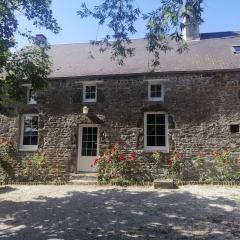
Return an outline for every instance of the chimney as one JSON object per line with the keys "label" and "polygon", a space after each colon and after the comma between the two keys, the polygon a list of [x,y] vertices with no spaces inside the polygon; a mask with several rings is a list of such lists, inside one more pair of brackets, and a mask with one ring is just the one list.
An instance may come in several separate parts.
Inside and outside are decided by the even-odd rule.
{"label": "chimney", "polygon": [[200,40],[199,25],[199,24],[195,17],[193,16],[189,16],[189,15],[184,17],[184,22],[185,26],[182,31],[184,41],[195,41]]}
{"label": "chimney", "polygon": [[45,35],[41,34],[37,34],[34,39],[35,44],[41,47],[46,47],[47,43],[47,37],[46,39]]}

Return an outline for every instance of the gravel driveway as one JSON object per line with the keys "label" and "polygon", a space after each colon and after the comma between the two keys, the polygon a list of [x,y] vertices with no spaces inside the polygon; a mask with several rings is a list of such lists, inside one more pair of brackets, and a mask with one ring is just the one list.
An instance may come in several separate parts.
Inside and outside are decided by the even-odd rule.
{"label": "gravel driveway", "polygon": [[162,190],[156,191],[146,187],[117,188],[111,187],[83,186],[10,186],[5,188],[0,187],[0,239],[16,239],[20,240],[49,239],[117,239],[177,239],[240,239],[240,187],[200,186],[184,186],[177,190]]}

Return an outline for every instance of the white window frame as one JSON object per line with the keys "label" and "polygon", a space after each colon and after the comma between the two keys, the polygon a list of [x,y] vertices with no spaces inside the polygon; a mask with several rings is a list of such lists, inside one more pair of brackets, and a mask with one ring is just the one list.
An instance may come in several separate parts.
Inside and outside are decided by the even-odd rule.
{"label": "white window frame", "polygon": [[[149,81],[148,84],[148,100],[151,101],[164,101],[164,86],[162,82],[158,81]],[[151,86],[154,85],[161,85],[161,97],[151,97]]]}
{"label": "white window frame", "polygon": [[[160,151],[168,153],[169,151],[169,145],[168,128],[168,114],[166,112],[158,111],[156,112],[145,112],[144,115],[144,151],[150,151],[148,152],[155,151]],[[165,116],[165,140],[166,146],[147,146],[147,115],[150,114],[164,114]]]}
{"label": "white window frame", "polygon": [[27,91],[27,104],[32,105],[37,104],[37,102],[38,101],[34,100],[29,101],[30,94],[30,90],[33,89],[32,86],[32,84],[22,84],[23,87],[26,87]]}
{"label": "white window frame", "polygon": [[[38,145],[23,145],[23,141],[24,127],[24,118],[27,116],[32,116],[30,117],[37,116],[38,118],[38,122],[39,120],[39,115],[37,114],[23,114],[21,117],[21,125],[20,140],[20,149],[18,150],[23,151],[37,151],[38,149]],[[38,141],[39,139],[39,130],[38,132]]]}
{"label": "white window frame", "polygon": [[31,85],[30,87],[27,87],[27,104],[33,105],[38,103],[37,102],[37,101],[33,99],[29,100],[30,96],[30,91],[33,89]]}
{"label": "white window frame", "polygon": [[[97,90],[98,90],[97,88],[97,83],[95,82],[92,83],[88,82],[89,83],[84,83],[83,86],[83,102],[97,102]],[[93,99],[86,99],[86,87],[93,87],[91,86],[95,86],[96,88],[95,98]]]}

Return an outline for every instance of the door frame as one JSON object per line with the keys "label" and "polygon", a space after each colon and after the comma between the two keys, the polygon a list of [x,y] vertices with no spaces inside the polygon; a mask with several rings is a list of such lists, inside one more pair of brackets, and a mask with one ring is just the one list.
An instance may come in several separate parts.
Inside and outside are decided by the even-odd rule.
{"label": "door frame", "polygon": [[[83,128],[86,127],[97,127],[97,156],[98,156],[100,151],[99,146],[100,146],[99,142],[100,138],[99,135],[100,137],[100,125],[98,124],[79,124],[78,129],[78,146],[77,163],[77,171],[81,171],[80,164],[80,157],[82,157],[81,153],[82,151],[82,138]],[[83,170],[82,170],[83,172],[85,171]]]}

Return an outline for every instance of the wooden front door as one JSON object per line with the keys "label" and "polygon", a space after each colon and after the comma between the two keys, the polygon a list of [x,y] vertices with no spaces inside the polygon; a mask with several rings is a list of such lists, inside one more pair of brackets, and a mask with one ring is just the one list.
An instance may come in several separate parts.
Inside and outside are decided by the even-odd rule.
{"label": "wooden front door", "polygon": [[79,127],[78,156],[78,165],[77,167],[78,171],[89,172],[94,172],[96,171],[96,167],[91,167],[92,162],[95,160],[99,153],[99,129],[98,125],[89,124],[87,125],[80,125]]}

